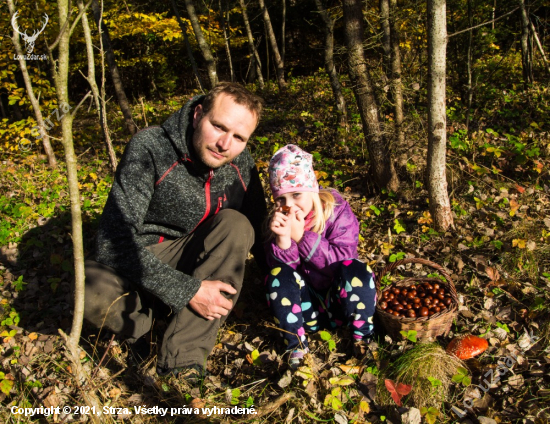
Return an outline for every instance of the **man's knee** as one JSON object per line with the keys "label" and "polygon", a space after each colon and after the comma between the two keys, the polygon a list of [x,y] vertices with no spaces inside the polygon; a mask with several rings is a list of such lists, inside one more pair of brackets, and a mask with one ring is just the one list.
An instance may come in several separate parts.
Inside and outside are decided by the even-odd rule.
{"label": "man's knee", "polygon": [[251,247],[254,241],[255,234],[254,229],[247,218],[241,213],[235,210],[230,209],[226,209],[221,211],[216,215],[215,219],[217,223],[216,230],[225,234],[225,236],[236,242],[245,242]]}

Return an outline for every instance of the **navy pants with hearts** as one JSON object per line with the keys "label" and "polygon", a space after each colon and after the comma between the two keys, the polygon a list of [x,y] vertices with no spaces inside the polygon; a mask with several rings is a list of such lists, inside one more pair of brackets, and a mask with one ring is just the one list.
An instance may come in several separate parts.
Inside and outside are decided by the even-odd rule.
{"label": "navy pants with hearts", "polygon": [[302,349],[307,348],[308,344],[305,333],[317,331],[321,329],[332,329],[347,324],[353,329],[353,337],[358,340],[369,338],[373,332],[373,317],[376,300],[376,293],[374,281],[374,275],[370,267],[356,259],[341,262],[332,285],[325,291],[315,290],[301,274],[286,264],[280,264],[271,270],[266,280],[267,300],[276,322],[281,331],[287,350]]}

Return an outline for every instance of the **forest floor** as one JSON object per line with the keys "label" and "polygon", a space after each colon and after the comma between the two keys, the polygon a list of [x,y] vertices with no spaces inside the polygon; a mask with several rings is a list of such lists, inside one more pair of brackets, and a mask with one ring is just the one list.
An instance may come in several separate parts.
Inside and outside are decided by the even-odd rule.
{"label": "forest floor", "polygon": [[[269,157],[279,147],[292,142],[313,153],[321,184],[339,189],[351,204],[361,223],[360,256],[379,275],[387,265],[406,258],[428,259],[444,267],[452,277],[458,294],[458,312],[449,334],[436,340],[444,349],[453,336],[468,332],[485,338],[490,345],[485,353],[464,363],[466,380],[458,375],[443,387],[435,375],[418,375],[412,386],[430,384],[426,399],[432,399],[444,389],[445,396],[436,404],[425,401],[422,422],[503,422],[542,423],[550,421],[550,144],[548,115],[549,89],[533,87],[530,92],[505,93],[487,102],[475,131],[468,133],[449,116],[448,182],[455,226],[446,233],[436,233],[429,213],[424,178],[427,141],[420,107],[407,124],[407,144],[395,152],[403,189],[398,193],[376,192],[368,175],[359,117],[351,113],[349,133],[335,128],[331,94],[326,78],[312,77],[294,80],[285,96],[266,95],[266,114],[250,145],[265,183]],[[248,265],[242,296],[219,334],[219,340],[207,364],[210,375],[195,386],[173,378],[159,378],[154,370],[164,322],[157,322],[152,334],[151,353],[144,361],[135,356],[125,342],[85,326],[81,342],[83,366],[91,376],[84,389],[77,387],[57,329],[69,330],[72,317],[72,252],[69,202],[64,163],[52,171],[37,150],[3,156],[0,165],[0,262],[0,402],[0,422],[85,422],[89,417],[74,408],[83,405],[81,390],[95,390],[104,406],[114,407],[102,422],[338,422],[419,422],[412,396],[396,396],[404,405],[399,409],[383,385],[392,365],[403,353],[420,344],[413,333],[391,339],[377,321],[377,339],[361,357],[355,358],[347,329],[310,334],[311,353],[298,373],[289,372],[277,331],[266,305],[262,277],[252,259]],[[86,252],[90,253],[97,223],[113,181],[93,114],[75,121]],[[141,126],[160,123],[187,99],[173,98],[166,104],[148,103],[136,119]],[[199,409],[188,415],[163,416],[156,410],[136,414],[136,407],[184,408],[255,408],[257,415]],[[61,414],[29,418],[11,412],[11,407],[61,407]],[[433,270],[419,264],[408,264],[390,273],[393,280],[412,274],[423,277]],[[121,128],[113,132],[119,157],[127,140]],[[120,117],[113,112],[112,127],[120,126]]]}

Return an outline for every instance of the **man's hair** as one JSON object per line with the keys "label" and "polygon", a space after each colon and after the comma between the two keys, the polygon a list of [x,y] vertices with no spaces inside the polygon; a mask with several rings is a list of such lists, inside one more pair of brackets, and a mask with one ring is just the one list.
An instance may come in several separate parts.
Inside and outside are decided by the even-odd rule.
{"label": "man's hair", "polygon": [[202,104],[203,112],[203,116],[209,113],[213,106],[217,97],[223,93],[231,97],[235,103],[245,106],[247,109],[255,114],[257,118],[257,123],[259,123],[261,117],[263,105],[263,100],[259,97],[252,93],[240,84],[231,82],[221,82],[216,85],[205,97]]}

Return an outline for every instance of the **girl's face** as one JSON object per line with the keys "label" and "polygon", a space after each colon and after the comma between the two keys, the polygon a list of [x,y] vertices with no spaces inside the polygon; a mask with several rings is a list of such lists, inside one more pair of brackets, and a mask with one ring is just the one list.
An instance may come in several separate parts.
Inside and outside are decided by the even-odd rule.
{"label": "girl's face", "polygon": [[294,206],[299,209],[304,213],[304,216],[306,216],[312,211],[313,207],[313,201],[311,192],[291,192],[282,195],[275,199],[275,204],[278,208],[284,206],[290,207]]}

